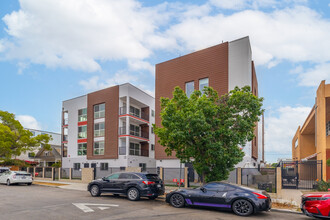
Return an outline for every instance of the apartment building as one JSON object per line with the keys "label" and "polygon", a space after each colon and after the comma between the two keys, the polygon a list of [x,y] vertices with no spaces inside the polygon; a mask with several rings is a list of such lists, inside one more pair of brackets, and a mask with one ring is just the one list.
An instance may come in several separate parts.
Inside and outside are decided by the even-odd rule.
{"label": "apartment building", "polygon": [[154,136],[152,126],[155,119],[154,102],[154,98],[145,92],[130,84],[126,83],[97,91],[78,97],[69,100],[63,101],[62,126],[62,150],[63,154],[62,167],[78,169],[82,167],[100,167],[103,169],[110,167],[150,167],[154,168],[156,164],[154,157]]}
{"label": "apartment building", "polygon": [[[250,86],[254,95],[258,96],[258,83],[253,60],[249,37],[245,37],[229,42],[227,42],[188,54],[156,65],[156,88],[155,95],[156,117],[155,122],[157,126],[161,126],[160,111],[160,97],[167,97],[172,98],[173,89],[178,86],[185,90],[188,96],[195,90],[201,90],[206,86],[212,87],[221,95],[227,93],[236,87]],[[247,143],[243,150],[245,154],[243,161],[236,166],[241,167],[256,167],[264,161],[264,126],[262,117],[255,130],[256,136],[252,142]],[[158,139],[156,136],[155,155],[157,167],[179,167],[180,163],[174,154],[171,156],[167,156],[164,150],[165,148],[158,143]]]}
{"label": "apartment building", "polygon": [[42,134],[47,134],[51,136],[53,140],[50,140],[48,144],[50,144],[51,148],[51,150],[47,150],[42,147],[42,145],[36,148],[32,151],[27,152],[23,153],[20,156],[16,156],[16,159],[18,159],[26,161],[31,161],[38,162],[38,166],[50,166],[56,162],[61,161],[61,134],[57,133],[39,130],[26,128],[25,129],[31,131],[34,137],[35,136]]}
{"label": "apartment building", "polygon": [[323,180],[330,180],[330,167],[326,165],[326,161],[330,158],[330,84],[325,84],[324,79],[320,84],[316,92],[315,104],[312,108],[310,113],[302,126],[299,126],[292,140],[292,159],[296,161],[313,161],[317,160],[322,161],[322,166],[315,166],[316,170],[310,172],[317,172],[318,176],[322,173]]}

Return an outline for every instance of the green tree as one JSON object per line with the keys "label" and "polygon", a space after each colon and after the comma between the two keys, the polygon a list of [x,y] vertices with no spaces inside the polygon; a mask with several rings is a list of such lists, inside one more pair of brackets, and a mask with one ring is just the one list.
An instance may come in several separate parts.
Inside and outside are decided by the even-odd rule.
{"label": "green tree", "polygon": [[33,150],[43,144],[45,148],[50,150],[51,148],[48,143],[52,138],[47,134],[36,135],[34,138],[32,132],[23,128],[23,127],[18,120],[15,120],[15,115],[11,113],[4,111],[0,111],[0,158],[4,158],[9,159],[13,156],[18,156],[22,153],[28,152]]}
{"label": "green tree", "polygon": [[204,88],[203,93],[199,91],[194,91],[192,95],[188,98],[183,90],[177,87],[174,90],[172,99],[166,98],[161,98],[161,127],[157,127],[153,124],[155,132],[159,138],[159,143],[165,147],[165,151],[169,156],[174,151],[177,158],[183,163],[192,162],[194,168],[203,178],[203,182],[206,182],[227,179],[230,171],[233,170],[235,165],[243,159],[244,153],[240,146],[244,147],[247,141],[251,141],[254,137],[254,129],[259,118],[263,114],[262,105],[263,98],[259,98],[253,95],[250,91],[250,87],[247,86],[240,89],[237,87],[233,90],[219,98],[218,93],[210,87]]}

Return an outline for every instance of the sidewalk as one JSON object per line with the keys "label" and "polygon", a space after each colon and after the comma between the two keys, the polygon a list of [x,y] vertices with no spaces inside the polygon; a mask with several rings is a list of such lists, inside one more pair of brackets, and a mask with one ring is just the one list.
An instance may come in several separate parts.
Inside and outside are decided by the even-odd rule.
{"label": "sidewalk", "polygon": [[33,181],[33,184],[40,185],[56,187],[64,189],[76,190],[83,191],[87,191],[87,183],[77,183],[67,182],[55,181],[39,180],[35,180],[37,181]]}

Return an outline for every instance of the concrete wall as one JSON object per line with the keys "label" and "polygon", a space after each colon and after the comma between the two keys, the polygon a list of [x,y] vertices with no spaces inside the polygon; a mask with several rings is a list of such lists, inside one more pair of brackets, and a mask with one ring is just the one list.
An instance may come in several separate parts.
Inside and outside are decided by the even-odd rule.
{"label": "concrete wall", "polygon": [[71,168],[73,167],[73,163],[80,163],[87,162],[87,160],[86,156],[78,156],[77,150],[78,144],[77,142],[78,138],[78,110],[80,109],[87,108],[87,95],[84,95],[79,97],[64,101],[63,102],[63,111],[67,111],[68,113],[68,134],[67,153],[67,157],[63,157],[62,160],[62,167],[65,168]]}

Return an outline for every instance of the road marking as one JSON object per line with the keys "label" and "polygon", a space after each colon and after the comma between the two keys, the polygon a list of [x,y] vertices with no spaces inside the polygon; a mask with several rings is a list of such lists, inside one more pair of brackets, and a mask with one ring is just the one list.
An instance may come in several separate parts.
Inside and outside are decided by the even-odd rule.
{"label": "road marking", "polygon": [[71,203],[74,205],[78,208],[85,212],[85,213],[88,212],[93,212],[95,211],[91,208],[87,206],[99,206],[96,208],[99,208],[101,210],[109,209],[111,207],[117,207],[120,205],[110,204],[100,204],[84,203]]}

